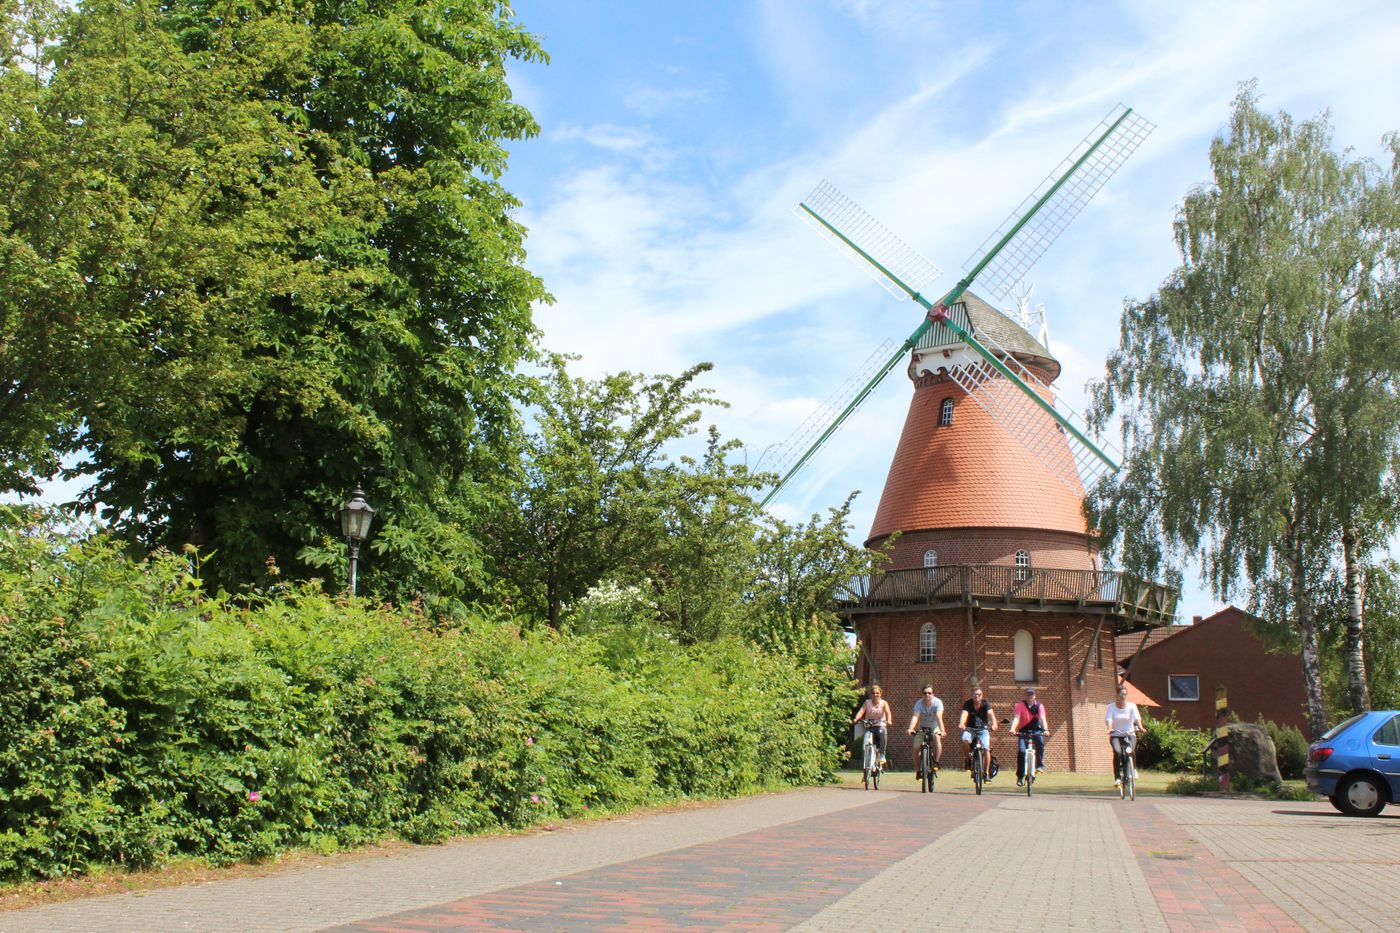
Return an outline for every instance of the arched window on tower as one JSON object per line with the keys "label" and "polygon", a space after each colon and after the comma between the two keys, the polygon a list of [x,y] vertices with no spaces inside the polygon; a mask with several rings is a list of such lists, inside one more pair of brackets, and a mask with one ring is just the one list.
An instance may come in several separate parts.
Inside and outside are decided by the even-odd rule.
{"label": "arched window on tower", "polygon": [[1014,576],[1015,582],[1020,583],[1029,580],[1031,575],[1031,558],[1028,550],[1024,549],[1020,549],[1015,552],[1014,559]]}
{"label": "arched window on tower", "polygon": [[923,565],[926,571],[926,578],[931,579],[935,576],[934,572],[938,564],[938,552],[932,548],[924,552],[923,557]]}
{"label": "arched window on tower", "polygon": [[935,625],[930,622],[921,626],[919,633],[919,663],[932,663],[936,661],[937,649],[937,633]]}
{"label": "arched window on tower", "polygon": [[939,426],[944,427],[951,426],[953,420],[954,400],[950,397],[942,400],[939,419]]}
{"label": "arched window on tower", "polygon": [[1023,629],[1017,631],[1013,637],[1014,667],[1014,679],[1018,682],[1029,682],[1035,680],[1034,647],[1034,638],[1029,631]]}

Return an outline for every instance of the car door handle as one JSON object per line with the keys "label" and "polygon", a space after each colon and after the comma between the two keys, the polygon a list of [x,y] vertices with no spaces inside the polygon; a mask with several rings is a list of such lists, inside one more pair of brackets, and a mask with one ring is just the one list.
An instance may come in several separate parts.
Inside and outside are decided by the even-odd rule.
{"label": "car door handle", "polygon": [[1376,758],[1383,760],[1390,760],[1391,756],[1388,754],[1378,754]]}

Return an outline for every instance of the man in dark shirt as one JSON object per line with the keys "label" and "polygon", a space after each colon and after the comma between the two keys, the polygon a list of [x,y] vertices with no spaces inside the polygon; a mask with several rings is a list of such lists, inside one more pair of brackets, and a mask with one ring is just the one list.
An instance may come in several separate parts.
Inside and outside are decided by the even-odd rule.
{"label": "man in dark shirt", "polygon": [[990,732],[996,729],[997,723],[993,708],[984,698],[983,690],[974,687],[971,698],[963,704],[959,721],[959,727],[965,748],[965,758],[970,762],[971,747],[975,735],[980,736],[982,744],[983,766],[983,774],[990,776],[991,772],[990,751]]}

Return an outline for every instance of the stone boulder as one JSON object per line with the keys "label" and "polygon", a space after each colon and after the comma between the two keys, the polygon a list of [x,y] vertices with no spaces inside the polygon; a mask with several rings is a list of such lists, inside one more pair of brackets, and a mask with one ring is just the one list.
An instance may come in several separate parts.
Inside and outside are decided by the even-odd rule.
{"label": "stone boulder", "polygon": [[1281,786],[1282,779],[1278,765],[1275,745],[1267,730],[1261,725],[1250,723],[1229,723],[1229,769],[1233,780],[1239,780],[1259,786]]}

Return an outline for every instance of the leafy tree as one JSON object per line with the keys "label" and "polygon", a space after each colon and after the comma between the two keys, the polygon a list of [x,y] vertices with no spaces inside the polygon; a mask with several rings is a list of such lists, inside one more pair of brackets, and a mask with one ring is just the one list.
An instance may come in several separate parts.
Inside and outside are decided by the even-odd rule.
{"label": "leafy tree", "polygon": [[745,600],[758,557],[756,553],[759,507],[753,496],[762,479],[728,463],[726,454],[739,446],[737,441],[723,442],[712,425],[703,458],[681,456],[673,492],[660,501],[660,536],[643,566],[655,604],[655,616],[660,627],[683,644],[703,642],[739,632],[750,610]]}
{"label": "leafy tree", "polygon": [[872,552],[851,544],[849,515],[854,493],[841,506],[830,509],[825,520],[814,514],[808,522],[794,525],[770,517],[758,535],[755,551],[756,561],[749,599],[750,615],[746,634],[759,645],[798,657],[808,657],[825,652],[841,639],[841,625],[832,610],[840,592],[853,578],[869,572],[883,560],[883,552]]}
{"label": "leafy tree", "polygon": [[[682,497],[705,495],[708,480],[692,478],[689,464],[672,461],[668,445],[693,433],[706,405],[719,404],[711,390],[693,386],[696,379],[712,367],[702,363],[675,377],[619,373],[591,381],[567,374],[565,357],[555,355],[531,392],[533,429],[527,435],[517,458],[519,475],[505,483],[509,490],[488,531],[492,551],[498,558],[498,578],[516,582],[526,610],[558,629],[566,606],[603,581],[631,584],[666,566],[659,553],[680,511]],[[746,480],[724,467],[715,482],[742,485]]]}
{"label": "leafy tree", "polygon": [[19,469],[0,477],[13,488],[53,465],[55,452],[83,451],[82,472],[95,480],[86,501],[102,504],[120,531],[143,545],[196,543],[212,550],[205,579],[229,585],[257,578],[268,555],[302,573],[324,564],[336,505],[359,477],[381,514],[380,561],[366,561],[366,584],[389,596],[431,588],[447,574],[440,568],[418,574],[413,556],[446,541],[473,560],[469,536],[438,508],[468,483],[485,481],[496,469],[492,444],[515,429],[516,364],[532,350],[531,303],[547,296],[521,264],[523,231],[510,215],[517,204],[499,182],[507,157],[502,143],[537,131],[527,111],[511,102],[504,63],[543,55],[502,3],[423,0],[247,4],[181,0],[94,0],[68,20],[53,51],[53,79],[23,100],[9,82],[5,106],[30,118],[6,121],[0,161],[7,192],[0,241],[0,405],[22,411],[0,436]]}
{"label": "leafy tree", "polygon": [[1391,282],[1380,301],[1360,303],[1326,349],[1323,357],[1334,375],[1328,394],[1319,393],[1315,453],[1311,461],[1319,494],[1328,502],[1322,521],[1340,529],[1340,556],[1345,612],[1345,636],[1340,647],[1347,673],[1345,694],[1352,713],[1370,709],[1365,644],[1365,578],[1370,555],[1384,546],[1400,522],[1400,405],[1400,303],[1396,302],[1395,282]]}
{"label": "leafy tree", "polygon": [[[1127,456],[1124,469],[1091,492],[1091,517],[1131,570],[1151,574],[1183,556],[1198,556],[1218,597],[1245,590],[1257,616],[1294,627],[1302,647],[1311,730],[1318,735],[1327,726],[1316,601],[1348,527],[1356,531],[1362,515],[1376,516],[1395,436],[1377,425],[1378,444],[1358,442],[1372,427],[1372,400],[1395,387],[1396,359],[1367,360],[1356,349],[1370,345],[1393,279],[1396,236],[1392,181],[1373,164],[1334,151],[1326,118],[1297,123],[1260,112],[1252,85],[1238,94],[1227,131],[1211,145],[1212,182],[1187,194],[1174,226],[1182,264],[1149,299],[1126,303],[1119,346],[1108,362],[1106,378],[1094,387],[1093,418],[1101,424],[1121,413]],[[1358,458],[1343,483],[1335,470],[1344,457]],[[1337,414],[1355,404],[1350,428],[1338,425]],[[1367,399],[1346,400],[1350,389]]]}
{"label": "leafy tree", "polygon": [[[1365,666],[1369,699],[1374,708],[1389,709],[1400,708],[1400,564],[1392,559],[1362,567],[1359,586],[1366,610]],[[1324,681],[1329,692],[1329,717],[1337,722],[1355,712],[1350,698],[1351,660],[1349,651],[1350,603],[1344,575],[1333,575],[1320,602],[1319,616],[1324,655]]]}

